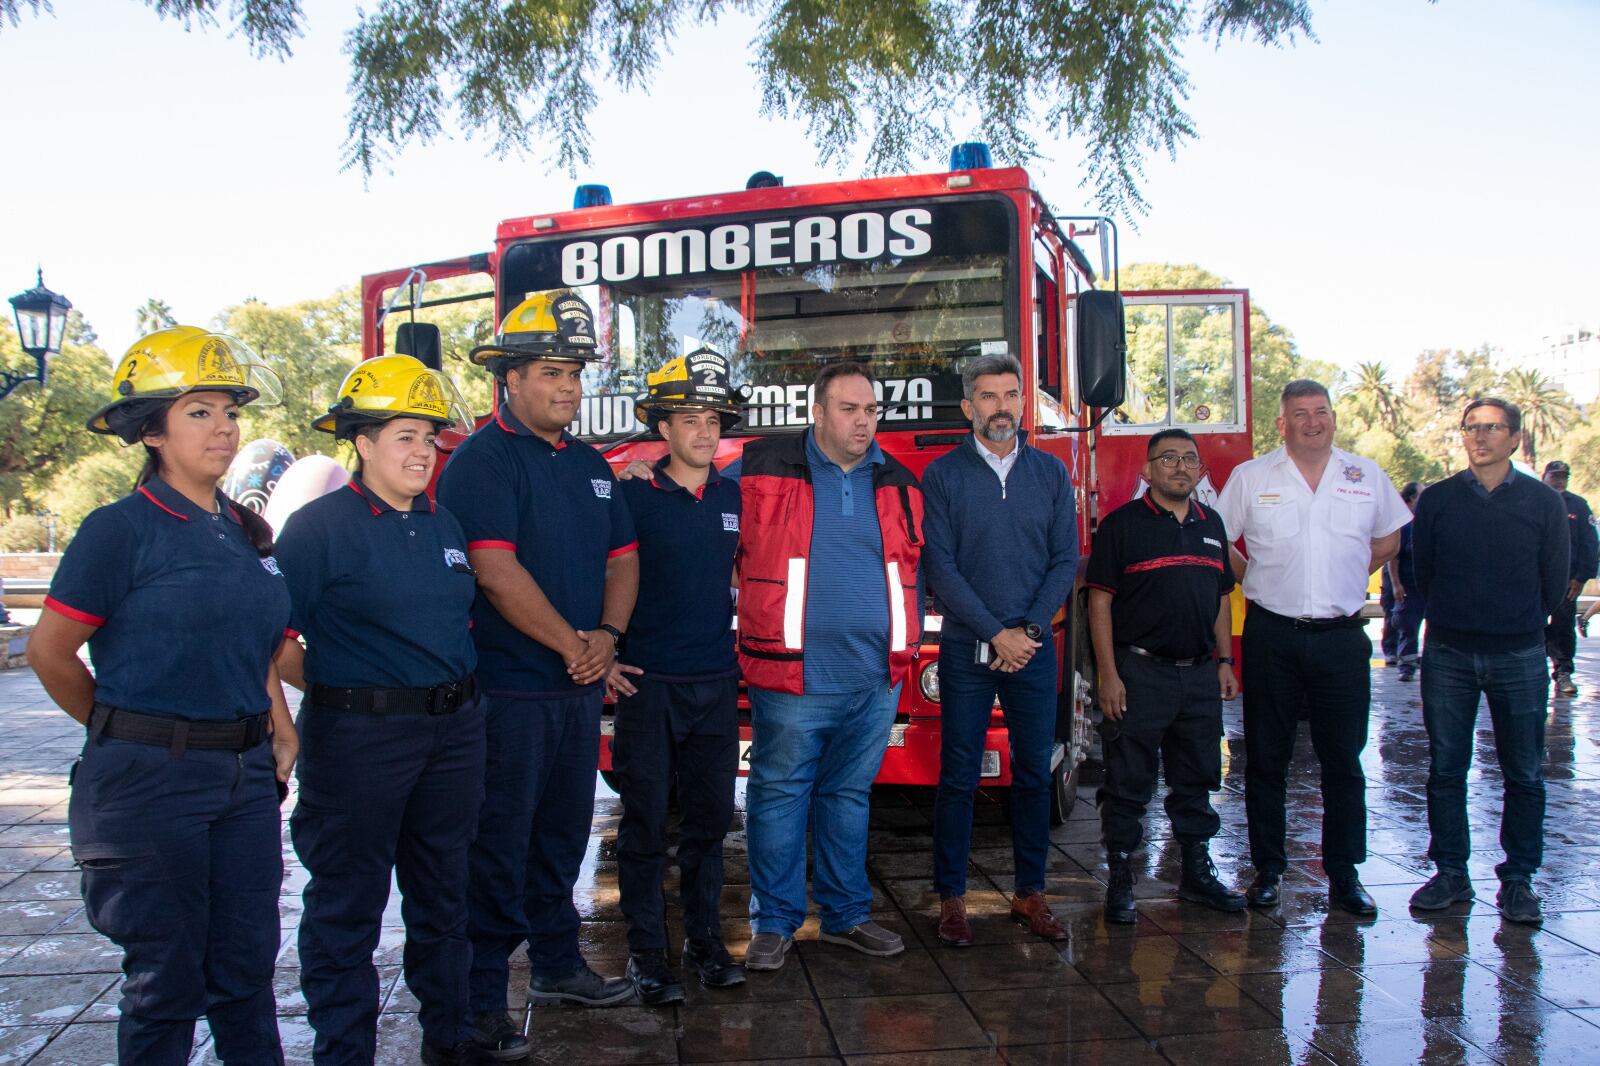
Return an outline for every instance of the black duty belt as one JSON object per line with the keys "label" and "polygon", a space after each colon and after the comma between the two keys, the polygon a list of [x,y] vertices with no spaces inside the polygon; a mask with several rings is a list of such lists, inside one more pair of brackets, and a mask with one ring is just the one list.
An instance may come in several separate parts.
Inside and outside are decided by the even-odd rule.
{"label": "black duty belt", "polygon": [[379,715],[452,715],[477,694],[476,679],[470,678],[426,688],[340,688],[313,683],[307,691],[307,698],[318,706],[336,710]]}
{"label": "black duty belt", "polygon": [[1189,667],[1209,662],[1213,655],[1209,651],[1201,655],[1187,658],[1175,658],[1155,653],[1142,647],[1134,645],[1125,645],[1126,649],[1135,654],[1159,663],[1180,667]]}
{"label": "black duty belt", "polygon": [[1359,613],[1349,616],[1338,616],[1326,618],[1298,617],[1285,616],[1269,610],[1255,603],[1251,603],[1250,609],[1253,613],[1257,611],[1280,624],[1288,625],[1296,630],[1316,632],[1340,629],[1355,629],[1364,628],[1365,620]]}
{"label": "black duty belt", "polygon": [[269,733],[267,712],[229,721],[200,721],[134,712],[97,702],[93,706],[88,728],[91,737],[103,736],[115,739],[169,748],[176,758],[186,750],[220,750],[244,752],[267,740]]}

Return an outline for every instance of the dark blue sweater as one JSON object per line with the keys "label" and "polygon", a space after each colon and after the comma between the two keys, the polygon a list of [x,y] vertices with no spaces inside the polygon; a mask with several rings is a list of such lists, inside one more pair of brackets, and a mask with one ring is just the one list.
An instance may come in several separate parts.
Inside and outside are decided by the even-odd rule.
{"label": "dark blue sweater", "polygon": [[1491,493],[1467,470],[1427,488],[1419,497],[1414,520],[1414,548],[1417,582],[1426,600],[1427,638],[1469,653],[1492,653],[1518,650],[1542,644],[1549,616],[1565,597],[1569,573],[1570,538],[1566,507],[1560,495],[1538,480],[1514,471]]}
{"label": "dark blue sweater", "polygon": [[923,568],[937,608],[944,617],[943,636],[988,641],[1008,627],[1034,622],[1046,631],[1074,585],[1079,553],[1074,493],[1066,466],[1057,458],[1018,441],[1019,453],[1003,490],[998,475],[976,451],[977,444],[970,438],[928,466],[921,480],[926,505]]}

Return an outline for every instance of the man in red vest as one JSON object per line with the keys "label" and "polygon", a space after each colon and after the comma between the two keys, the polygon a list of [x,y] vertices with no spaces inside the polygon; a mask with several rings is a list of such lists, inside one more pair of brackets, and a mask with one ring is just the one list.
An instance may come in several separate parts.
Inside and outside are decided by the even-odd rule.
{"label": "man in red vest", "polygon": [[923,497],[912,472],[877,446],[878,408],[871,371],[863,364],[842,361],[823,368],[813,384],[813,426],[800,436],[778,436],[752,441],[743,452],[737,651],[751,700],[753,733],[746,812],[754,935],[744,960],[749,970],[780,969],[806,914],[806,831],[810,816],[815,860],[814,894],[821,911],[822,939],[877,957],[903,952],[903,938],[869,920],[872,895],[865,868],[870,788],[886,748],[901,686],[908,676],[920,643],[922,618],[917,572],[922,540]]}

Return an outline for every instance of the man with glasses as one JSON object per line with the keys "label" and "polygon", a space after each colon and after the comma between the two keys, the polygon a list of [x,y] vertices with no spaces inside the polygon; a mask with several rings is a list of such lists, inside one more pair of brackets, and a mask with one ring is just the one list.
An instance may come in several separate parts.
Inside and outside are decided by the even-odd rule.
{"label": "man with glasses", "polygon": [[1567,597],[1570,539],[1566,504],[1554,489],[1514,470],[1511,460],[1520,443],[1521,417],[1518,406],[1498,398],[1480,398],[1467,405],[1461,423],[1468,468],[1424,490],[1417,505],[1414,544],[1417,579],[1426,601],[1427,629],[1422,662],[1422,701],[1431,754],[1427,791],[1431,858],[1439,872],[1410,898],[1414,910],[1435,911],[1475,897],[1467,867],[1470,851],[1465,784],[1472,759],[1480,698],[1487,697],[1504,791],[1501,838],[1505,859],[1495,870],[1501,884],[1496,902],[1506,920],[1537,925],[1542,921],[1540,903],[1530,884],[1542,858],[1545,791],[1542,770],[1548,689],[1543,635],[1550,616]]}
{"label": "man with glasses", "polygon": [[1220,883],[1207,846],[1221,826],[1208,795],[1221,787],[1222,701],[1239,695],[1231,655],[1231,613],[1228,595],[1234,585],[1224,524],[1218,514],[1192,498],[1202,464],[1193,436],[1183,429],[1165,429],[1150,437],[1143,473],[1150,491],[1109,513],[1097,532],[1087,571],[1090,626],[1097,666],[1106,780],[1097,797],[1110,871],[1104,911],[1108,922],[1135,923],[1131,854],[1141,842],[1142,818],[1154,793],[1158,763],[1163,767],[1169,792],[1164,805],[1183,854],[1179,898],[1227,912],[1243,911],[1247,900]]}
{"label": "man with glasses", "polygon": [[1217,504],[1229,536],[1243,539],[1249,559],[1234,552],[1234,568],[1249,604],[1242,639],[1247,820],[1255,879],[1246,896],[1252,906],[1277,906],[1288,861],[1285,844],[1287,775],[1303,710],[1308,712],[1312,745],[1320,763],[1323,806],[1322,859],[1331,904],[1363,918],[1376,914],[1376,905],[1360,884],[1356,867],[1366,859],[1365,779],[1360,759],[1368,737],[1371,645],[1362,616],[1369,576],[1398,552],[1401,528],[1412,516],[1377,463],[1334,447],[1336,416],[1325,386],[1304,378],[1284,385],[1276,425],[1285,445],[1234,469]]}
{"label": "man with glasses", "polygon": [[1600,553],[1594,516],[1586,500],[1568,490],[1570,467],[1565,461],[1555,460],[1546,464],[1543,475],[1544,483],[1559,493],[1565,504],[1571,539],[1571,574],[1565,597],[1553,612],[1545,634],[1546,652],[1549,659],[1556,693],[1562,696],[1577,695],[1577,688],[1572,679],[1576,646],[1577,601],[1585,583],[1596,577]]}

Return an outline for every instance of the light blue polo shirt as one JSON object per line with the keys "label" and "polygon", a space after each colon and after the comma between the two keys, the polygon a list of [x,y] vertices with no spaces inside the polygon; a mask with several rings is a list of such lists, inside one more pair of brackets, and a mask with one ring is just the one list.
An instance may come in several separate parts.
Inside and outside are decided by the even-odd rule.
{"label": "light blue polo shirt", "polygon": [[848,474],[822,452],[809,429],[805,433],[807,459],[813,485],[814,515],[807,583],[804,642],[804,689],[807,695],[855,692],[888,684],[889,609],[882,536],[873,493],[873,472],[887,460],[875,440],[864,458]]}

